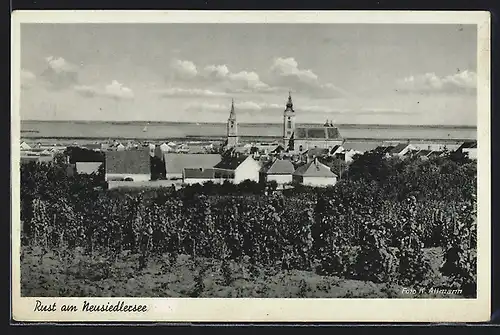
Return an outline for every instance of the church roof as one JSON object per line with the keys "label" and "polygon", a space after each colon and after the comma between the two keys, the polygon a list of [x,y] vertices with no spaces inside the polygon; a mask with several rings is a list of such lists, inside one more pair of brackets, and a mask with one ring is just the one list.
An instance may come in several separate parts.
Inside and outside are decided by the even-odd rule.
{"label": "church roof", "polygon": [[323,126],[306,126],[300,125],[302,126],[297,127],[294,133],[295,140],[296,139],[321,140],[342,140],[339,129],[337,127]]}

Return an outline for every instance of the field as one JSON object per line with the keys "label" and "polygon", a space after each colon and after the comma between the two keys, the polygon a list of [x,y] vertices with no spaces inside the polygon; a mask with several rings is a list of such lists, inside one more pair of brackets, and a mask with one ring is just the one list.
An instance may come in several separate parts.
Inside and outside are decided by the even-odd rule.
{"label": "field", "polygon": [[451,156],[424,161],[417,159],[387,159],[372,151],[359,157],[350,165],[345,178],[333,187],[321,189],[302,187],[273,192],[275,185],[250,182],[195,185],[180,189],[102,190],[102,175],[66,176],[64,165],[36,163],[23,164],[21,171],[22,267],[22,295],[83,296],[134,296],[273,297],[402,297],[403,288],[427,291],[431,289],[461,290],[459,296],[469,298],[476,297],[476,165],[465,157]]}
{"label": "field", "polygon": [[[136,269],[140,255],[124,252],[115,260],[111,261],[103,257],[89,257],[78,251],[66,262],[61,261],[57,253],[51,252],[42,255],[42,250],[35,248],[25,248],[23,252],[22,273],[22,296],[53,297],[63,296],[72,297],[202,297],[229,298],[247,297],[266,298],[429,298],[434,297],[461,298],[456,294],[433,294],[428,292],[414,296],[403,293],[403,287],[399,285],[340,278],[336,276],[322,276],[310,271],[291,270],[286,271],[269,268],[256,268],[242,262],[238,263],[231,261],[228,272],[224,272],[220,261],[203,258],[194,259],[186,255],[181,255],[171,264],[168,255],[159,255],[150,260],[145,268],[141,270]],[[425,249],[426,258],[431,262],[436,281],[434,282],[437,288],[440,282],[446,282],[445,278],[440,277],[438,269],[443,260],[443,252],[439,248]]]}

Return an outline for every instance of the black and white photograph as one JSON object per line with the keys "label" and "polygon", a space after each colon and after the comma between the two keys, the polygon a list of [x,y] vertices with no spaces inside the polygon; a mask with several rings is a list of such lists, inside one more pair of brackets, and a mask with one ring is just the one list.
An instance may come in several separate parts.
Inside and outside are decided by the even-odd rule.
{"label": "black and white photograph", "polygon": [[[18,58],[12,63],[17,103],[18,134],[13,139],[13,170],[17,168],[17,221],[19,297],[37,299],[30,312],[50,311],[51,298],[87,298],[85,310],[105,311],[120,298],[197,298],[206,301],[269,298],[287,301],[324,299],[378,299],[423,301],[477,301],[479,294],[480,243],[489,246],[489,222],[478,222],[481,197],[478,165],[490,162],[479,150],[489,139],[489,108],[478,97],[489,97],[489,83],[479,62],[489,63],[489,50],[478,50],[482,39],[479,25],[470,20],[418,22],[303,22],[291,20],[239,22],[226,12],[222,21],[163,22],[43,21],[18,22]],[[489,25],[488,14],[480,18]],[[488,166],[481,175],[488,179]],[[91,298],[111,298],[96,302]],[[474,312],[461,311],[463,317]]]}

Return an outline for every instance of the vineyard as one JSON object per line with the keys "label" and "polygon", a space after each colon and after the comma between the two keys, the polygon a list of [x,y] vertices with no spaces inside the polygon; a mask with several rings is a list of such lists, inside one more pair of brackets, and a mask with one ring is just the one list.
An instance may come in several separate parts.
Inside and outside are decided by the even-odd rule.
{"label": "vineyard", "polygon": [[[334,187],[320,190],[301,188],[270,194],[264,193],[259,185],[237,187],[208,185],[189,187],[181,191],[157,190],[126,192],[103,190],[100,175],[66,177],[60,165],[33,163],[21,166],[22,274],[22,295],[141,295],[138,291],[155,296],[237,296],[289,297],[310,296],[398,296],[398,287],[424,288],[437,287],[462,289],[462,296],[474,298],[476,291],[475,162],[447,158],[429,162],[389,162],[391,168],[370,180],[354,173]],[[189,282],[156,282],[152,275],[163,277],[188,271]],[[125,290],[121,283],[136,284],[142,280],[149,290]],[[380,288],[371,293],[359,287],[367,285]],[[343,284],[358,283],[354,288],[343,290]],[[44,263],[54,268],[44,275]],[[32,277],[45,278],[44,283],[34,282]],[[292,285],[295,290],[283,292],[283,287]],[[220,288],[217,292],[208,290],[213,284]],[[242,289],[242,284],[253,287],[249,292]],[[175,290],[174,285],[190,286]],[[92,277],[101,284],[94,286]],[[309,287],[313,278],[315,290]],[[67,287],[72,281],[77,288]],[[61,286],[52,287],[60,279]]]}

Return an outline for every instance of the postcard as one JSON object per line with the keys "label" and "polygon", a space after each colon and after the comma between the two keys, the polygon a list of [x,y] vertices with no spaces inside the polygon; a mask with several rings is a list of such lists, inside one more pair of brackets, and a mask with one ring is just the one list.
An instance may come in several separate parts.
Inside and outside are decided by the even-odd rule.
{"label": "postcard", "polygon": [[490,314],[490,21],[489,12],[335,11],[21,11],[12,14],[12,226],[12,319],[22,322],[94,322],[98,321],[211,322],[461,322],[488,321]]}

